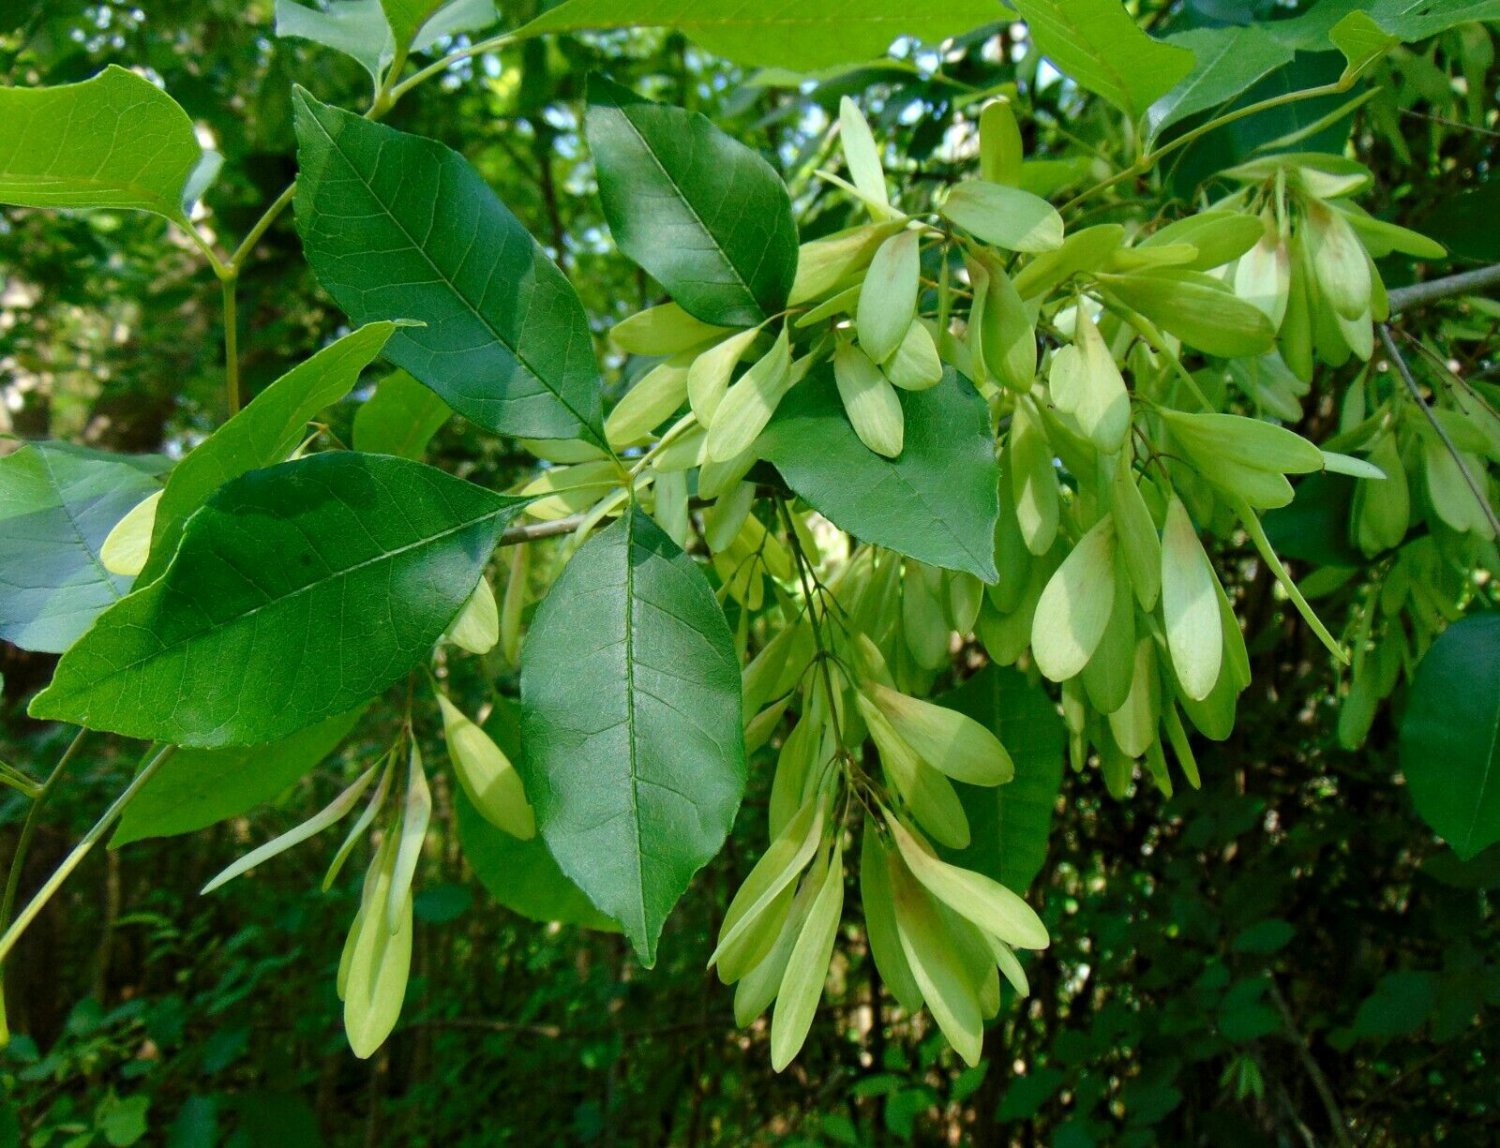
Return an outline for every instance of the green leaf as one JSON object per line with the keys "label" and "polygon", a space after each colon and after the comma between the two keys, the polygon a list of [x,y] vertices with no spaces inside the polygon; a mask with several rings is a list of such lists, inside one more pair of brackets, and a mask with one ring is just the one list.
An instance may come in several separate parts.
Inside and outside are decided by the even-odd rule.
{"label": "green leaf", "polygon": [[1466,861],[1500,839],[1500,614],[1484,613],[1461,619],[1442,633],[1419,662],[1400,727],[1400,762],[1418,812],[1433,830],[1445,838],[1460,858]]}
{"label": "green leaf", "polygon": [[949,368],[941,384],[923,391],[898,393],[904,413],[905,437],[902,453],[892,460],[870,452],[859,440],[844,411],[828,364],[817,367],[784,398],[756,449],[775,465],[792,489],[836,525],[862,539],[939,567],[971,573],[992,584],[997,578],[992,542],[998,512],[998,470],[986,405],[968,381]]}
{"label": "green leaf", "polygon": [[990,0],[949,0],[941,4],[914,4],[901,0],[866,0],[855,6],[844,0],[771,0],[755,7],[698,0],[567,0],[523,26],[517,33],[518,39],[564,31],[642,27],[667,27],[680,30],[710,52],[748,66],[766,66],[806,72],[841,64],[868,60],[883,55],[896,37],[912,36],[931,44],[1005,18],[1005,12]]}
{"label": "green leaf", "polygon": [[1273,918],[1260,921],[1246,928],[1236,935],[1230,947],[1235,953],[1268,955],[1280,951],[1295,937],[1295,927],[1285,919]]}
{"label": "green leaf", "polygon": [[[42,208],[107,208],[147,210],[186,225],[184,200],[190,186],[202,185],[193,179],[206,158],[189,117],[169,95],[133,71],[111,65],[98,75],[80,83],[46,88],[0,88],[0,203]],[[217,156],[206,160],[216,166]]]}
{"label": "green leaf", "polygon": [[1167,43],[1189,50],[1194,54],[1195,63],[1190,73],[1148,108],[1148,145],[1155,142],[1167,128],[1193,115],[1213,109],[1236,98],[1262,77],[1292,61],[1295,52],[1261,26],[1253,25],[1195,29],[1167,38]]}
{"label": "green leaf", "polygon": [[560,922],[608,932],[620,932],[620,925],[593,906],[592,902],[562,871],[541,837],[522,840],[490,824],[460,790],[454,797],[459,838],[463,854],[480,883],[496,902],[528,919],[542,923]]}
{"label": "green leaf", "polygon": [[[422,24],[412,40],[413,51],[425,51],[431,49],[437,41],[463,33],[479,31],[491,27],[499,18],[494,0],[453,0],[439,6]],[[403,6],[418,8],[425,4],[427,0],[385,0],[389,19],[395,28],[397,18],[392,15],[394,8]]]}
{"label": "green leaf", "polygon": [[1062,245],[1064,229],[1061,217],[1046,200],[1021,189],[978,180],[963,181],[953,188],[940,210],[944,216],[986,243],[1016,252],[1037,253],[1055,250]]}
{"label": "green leaf", "polygon": [[1431,1015],[1437,1003],[1440,979],[1435,972],[1415,970],[1400,970],[1385,975],[1377,982],[1374,992],[1362,1002],[1352,1025],[1352,1033],[1357,1036],[1385,1040],[1410,1035],[1418,1031]]}
{"label": "green leaf", "polygon": [[1347,63],[1341,81],[1351,81],[1375,63],[1401,42],[1401,38],[1386,32],[1369,14],[1355,10],[1343,18],[1330,30],[1330,40],[1345,56]]}
{"label": "green leaf", "polygon": [[362,708],[330,718],[272,744],[222,749],[181,749],[165,761],[127,808],[109,844],[113,849],[142,839],[186,834],[241,814],[274,799],[329,755],[350,733],[364,712]]}
{"label": "green leaf", "polygon": [[687,313],[704,322],[727,327],[755,325],[784,309],[797,268],[798,238],[788,193],[779,176],[759,154],[723,133],[702,115],[647,100],[595,74],[589,78],[586,134],[597,168],[599,189],[609,227],[620,250],[652,275]]}
{"label": "green leaf", "polygon": [[523,773],[541,833],[561,868],[605,914],[619,921],[643,962],[652,965],[662,925],[694,873],[721,849],[746,785],[739,667],[727,622],[699,568],[647,517],[635,507],[574,554],[537,611],[522,654]]}
{"label": "green leaf", "polygon": [[62,443],[36,443],[0,458],[0,637],[26,650],[59,653],[73,644],[99,614],[125,594],[133,579],[108,573],[100,559],[100,550],[111,529],[139,502],[162,487],[155,476],[168,465],[166,459],[112,455]]}
{"label": "green leaf", "polygon": [[286,460],[304,439],[307,424],[316,414],[345,396],[356,384],[362,371],[381,351],[397,326],[391,322],[371,323],[317,353],[276,381],[175,466],[156,512],[150,558],[140,577],[141,586],[153,581],[173,558],[186,519],[217,489],[242,474]]}
{"label": "green leaf", "polygon": [[425,657],[473,591],[501,530],[525,501],[501,496],[417,463],[339,451],[244,474],[219,491],[189,520],[172,564],[158,580],[118,603],[64,656],[49,687],[32,701],[31,714],[137,737],[206,748],[265,742],[353,708],[397,680]]}
{"label": "green leaf", "polygon": [[1221,281],[1203,273],[1168,269],[1117,275],[1098,275],[1098,282],[1122,303],[1191,346],[1215,356],[1230,358],[1260,354],[1273,349],[1276,331],[1267,315],[1253,304],[1239,298]]}
{"label": "green leaf", "polygon": [[1101,96],[1134,120],[1187,75],[1195,64],[1192,51],[1156,40],[1140,28],[1119,0],[1013,0],[1014,6],[1024,18],[1038,49],[1062,72],[1084,88]]}
{"label": "green leaf", "polygon": [[99,1130],[112,1148],[128,1148],[142,1139],[148,1130],[147,1114],[151,1103],[150,1096],[138,1094],[107,1105],[99,1119]]}
{"label": "green leaf", "polygon": [[398,331],[388,342],[384,356],[443,397],[454,410],[490,431],[534,438],[584,438],[603,446],[599,377],[587,318],[571,284],[465,160],[439,143],[391,129],[323,104],[299,89],[295,96],[300,165],[295,213],[308,258],[321,283],[356,323],[403,318],[427,324]]}
{"label": "green leaf", "polygon": [[418,31],[439,8],[444,6],[445,0],[378,0],[389,28],[397,43],[409,45]]}
{"label": "green leaf", "polygon": [[353,445],[356,450],[420,460],[433,436],[449,419],[453,412],[436,393],[419,383],[404,371],[397,371],[379,384],[375,392],[356,412],[353,428]]}
{"label": "green leaf", "polygon": [[942,704],[965,714],[995,733],[1009,753],[1015,769],[1014,779],[993,789],[955,783],[970,824],[972,841],[965,850],[940,850],[947,860],[987,875],[1022,894],[1044,867],[1050,828],[1062,779],[1065,730],[1054,704],[1040,687],[1014,669],[989,666],[937,700]]}
{"label": "green leaf", "polygon": [[[374,84],[379,85],[385,70],[394,58],[396,46],[381,0],[337,0],[326,10],[305,6],[292,0],[276,0],[275,11],[277,37],[304,39],[335,50],[356,60],[370,75]],[[420,6],[418,1],[409,7]]]}
{"label": "green leaf", "polygon": [[1491,178],[1455,195],[1445,196],[1422,225],[1422,231],[1447,247],[1454,256],[1477,261],[1500,262],[1500,179]]}
{"label": "green leaf", "polygon": [[1500,19],[1500,0],[1326,0],[1322,0],[1309,11],[1293,20],[1270,22],[1267,26],[1276,37],[1289,46],[1299,50],[1325,51],[1331,47],[1333,30],[1352,13],[1361,13],[1385,31],[1408,43],[1427,38],[1463,23]]}

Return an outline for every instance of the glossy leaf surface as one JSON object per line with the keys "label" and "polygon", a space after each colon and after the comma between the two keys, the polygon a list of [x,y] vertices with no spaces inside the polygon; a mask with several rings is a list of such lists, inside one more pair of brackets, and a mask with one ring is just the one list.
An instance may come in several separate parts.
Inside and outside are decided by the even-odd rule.
{"label": "glossy leaf surface", "polygon": [[297,221],[309,262],[323,285],[356,323],[405,318],[425,325],[400,330],[386,346],[385,356],[443,397],[452,408],[488,430],[536,438],[584,438],[603,443],[598,372],[587,317],[570,283],[464,158],[437,142],[400,132],[319,102],[300,90],[295,97],[300,170],[296,202]]}
{"label": "glossy leaf surface", "polygon": [[589,80],[588,143],[598,168],[599,189],[611,232],[620,249],[661,283],[682,308],[700,321],[727,327],[754,325],[784,308],[797,268],[797,233],[787,192],[775,170],[755,151],[722,132],[702,115],[650,101],[595,75]]}
{"label": "glossy leaf surface", "polygon": [[190,519],[174,561],[157,581],[122,600],[64,657],[50,686],[31,703],[33,715],[181,745],[209,747],[265,742],[350,709],[394,682],[425,655],[471,594],[501,530],[522,504],[414,462],[339,451],[245,474],[221,490]]}

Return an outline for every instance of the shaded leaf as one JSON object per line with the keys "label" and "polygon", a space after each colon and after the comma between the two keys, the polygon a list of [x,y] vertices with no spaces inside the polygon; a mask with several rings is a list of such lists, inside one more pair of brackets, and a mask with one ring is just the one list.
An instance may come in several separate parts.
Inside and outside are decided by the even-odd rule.
{"label": "shaded leaf", "polygon": [[1400,762],[1418,812],[1435,831],[1446,839],[1460,858],[1466,861],[1500,839],[1500,615],[1489,613],[1462,618],[1442,633],[1419,663],[1400,728]]}
{"label": "shaded leaf", "polygon": [[845,413],[827,364],[816,368],[783,401],[756,448],[777,467],[791,488],[839,527],[865,540],[937,566],[971,573],[990,583],[997,579],[992,542],[998,511],[998,472],[986,407],[970,383],[949,368],[941,384],[923,391],[898,393],[904,414],[905,436],[902,453],[893,460],[871,453],[858,438]]}
{"label": "shaded leaf", "polygon": [[353,427],[353,445],[356,450],[419,460],[425,454],[428,443],[453,414],[452,410],[435,392],[419,383],[404,371],[398,371],[381,381],[374,393],[356,412]]}
{"label": "shaded leaf", "polygon": [[1151,105],[1148,111],[1148,143],[1157,139],[1169,127],[1191,116],[1217,107],[1239,96],[1253,83],[1293,59],[1294,51],[1260,25],[1248,25],[1217,28],[1199,28],[1170,37],[1165,42],[1192,51],[1195,61],[1192,70],[1174,87]]}
{"label": "shaded leaf", "polygon": [[1038,49],[1062,72],[1135,119],[1187,75],[1194,65],[1194,55],[1188,49],[1152,39],[1117,0],[1012,0],[1025,21]]}
{"label": "shaded leaf", "polygon": [[166,760],[128,806],[109,844],[112,849],[143,839],[189,833],[243,813],[280,795],[332,752],[352,730],[364,712],[360,709],[325,720],[275,743],[215,750],[181,749]]}
{"label": "shaded leaf", "polygon": [[735,816],[745,783],[739,666],[725,617],[698,567],[644,514],[635,508],[584,544],[571,559],[537,611],[522,652],[523,772],[540,830],[563,872],[607,915],[619,921],[644,963],[653,965],[661,927],[694,873],[717,853]]}
{"label": "shaded leaf", "polygon": [[998,735],[1014,763],[1014,780],[996,788],[982,788],[960,783],[955,785],[971,825],[971,843],[965,850],[941,850],[947,860],[983,873],[1022,894],[1043,868],[1054,810],[1062,779],[1065,730],[1055,707],[1044,691],[1015,669],[989,666],[937,700],[974,719]]}
{"label": "shaded leaf", "polygon": [[0,459],[0,637],[24,649],[58,653],[68,648],[100,614],[126,593],[133,579],[108,573],[99,554],[111,530],[135,505],[162,487],[155,476],[167,467],[167,459],[113,455],[60,443],[35,443]]}

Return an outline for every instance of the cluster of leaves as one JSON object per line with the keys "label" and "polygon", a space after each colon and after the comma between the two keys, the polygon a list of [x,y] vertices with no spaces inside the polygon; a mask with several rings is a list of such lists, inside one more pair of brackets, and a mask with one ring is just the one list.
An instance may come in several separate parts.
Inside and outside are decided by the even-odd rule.
{"label": "cluster of leaves", "polygon": [[[273,796],[335,749],[370,700],[397,686],[408,698],[372,766],[321,813],[230,867],[227,880],[367,803],[324,883],[372,827],[376,847],[337,978],[352,1047],[369,1056],[396,1025],[411,963],[413,884],[432,808],[412,700],[428,668],[452,761],[470,861],[498,849],[496,896],[527,914],[622,930],[647,964],[687,882],[724,844],[747,784],[746,754],[776,746],[767,851],[728,908],[714,957],[746,1024],[776,1000],[770,1055],[780,1069],[804,1043],[841,935],[845,847],[859,841],[863,936],[900,1009],[931,1016],[966,1060],[976,1063],[1005,978],[1024,995],[1029,979],[1013,948],[1044,948],[1048,930],[1018,896],[1036,875],[1057,782],[1019,774],[1005,725],[924,700],[951,677],[956,649],[1010,665],[1059,684],[1072,761],[1123,798],[1141,774],[1172,794],[1166,747],[1193,788],[1200,783],[1191,734],[1228,739],[1252,666],[1240,613],[1211,557],[1244,533],[1281,591],[1352,675],[1339,733],[1357,745],[1381,700],[1422,665],[1412,698],[1495,670],[1487,618],[1442,630],[1487,593],[1474,570],[1495,567],[1490,465],[1500,460],[1492,394],[1460,381],[1430,405],[1398,376],[1361,372],[1322,446],[1242,409],[1296,422],[1316,372],[1371,357],[1390,303],[1376,261],[1394,251],[1434,260],[1443,247],[1354,206],[1371,172],[1343,156],[1282,149],[1223,171],[1231,191],[1170,223],[1064,224],[1097,189],[1053,208],[1076,168],[1026,156],[1015,91],[973,108],[978,168],[933,200],[915,188],[891,199],[877,138],[851,100],[838,113],[845,174],[819,172],[870,219],[800,244],[791,195],[764,159],[699,116],[592,78],[584,127],[611,236],[671,298],[612,327],[611,343],[647,366],[607,415],[587,311],[556,264],[464,158],[433,140],[377,123],[429,70],[403,78],[407,55],[492,21],[487,5],[402,5],[386,0],[318,12],[282,3],[278,29],[350,53],[369,73],[376,93],[365,117],[295,92],[296,220],[311,271],[356,329],[285,374],[181,460],[105,457],[51,443],[24,447],[2,463],[13,502],[0,633],[23,648],[64,654],[30,713],[163,745],[130,788],[117,841],[200,829]],[[1325,94],[1345,94],[1392,49],[1485,13],[1309,12],[1242,53],[1243,28],[1185,45],[1153,41],[1113,3],[1067,6],[1025,2],[1037,46],[1063,72],[1146,129],[1138,173],[1206,127],[1164,133],[1238,92],[1263,62],[1307,46],[1337,46],[1347,63]],[[114,68],[75,86],[0,91],[21,145],[0,156],[0,196],[12,204],[154,211],[192,235],[232,294],[244,256],[217,254],[192,219],[215,166],[172,99],[137,75]],[[1420,810],[1467,857],[1500,834],[1486,729],[1494,696],[1469,684],[1470,710],[1405,722],[1408,769]],[[1325,595],[1357,582],[1363,599],[1340,643],[1277,556],[1274,514],[1293,501],[1288,473],[1345,490],[1341,535],[1362,557],[1321,578]],[[744,34],[702,6],[665,6],[655,18],[742,62],[821,67],[889,36],[888,14],[873,10],[826,35],[783,13]],[[502,495],[416,461],[449,413],[519,442],[544,465]],[[460,651],[498,656],[520,673],[520,741],[508,753],[444,692]],[[398,368],[358,410],[350,450],[305,454],[307,422],[351,392],[378,356]],[[516,32],[517,38],[644,21],[610,4],[572,0]],[[901,29],[937,39],[987,18],[959,6]],[[497,602],[486,572],[504,540],[506,586]],[[540,538],[570,535],[559,573]]]}

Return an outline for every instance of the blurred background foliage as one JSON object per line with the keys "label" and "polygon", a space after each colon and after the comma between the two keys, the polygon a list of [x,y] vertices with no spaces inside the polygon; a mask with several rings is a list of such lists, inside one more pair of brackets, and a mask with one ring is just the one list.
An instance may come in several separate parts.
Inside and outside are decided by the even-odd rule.
{"label": "blurred background foliage", "polygon": [[[1218,566],[1240,597],[1256,669],[1231,740],[1202,751],[1203,790],[1111,800],[1096,773],[1065,779],[1045,867],[1032,891],[1055,938],[1025,1002],[1010,1001],[986,1038],[986,1063],[967,1072],[928,1022],[894,1014],[850,925],[834,987],[800,1059],[783,1075],[770,1072],[766,1028],[734,1029],[728,993],[704,967],[722,912],[763,842],[768,769],[759,770],[727,851],[701,875],[666,929],[659,966],[647,974],[616,936],[532,923],[498,905],[460,852],[454,793],[439,774],[434,849],[420,877],[413,983],[396,1037],[369,1063],[352,1058],[340,1027],[333,974],[357,892],[357,866],[323,895],[319,846],[281,857],[226,893],[199,899],[197,888],[235,855],[307,817],[386,744],[351,745],[254,817],[93,856],[23,940],[5,982],[13,1040],[0,1059],[0,1145],[26,1145],[765,1144],[1494,1144],[1500,1137],[1500,1038],[1488,1023],[1500,1001],[1497,849],[1463,864],[1418,821],[1396,767],[1392,710],[1380,710],[1361,750],[1339,748],[1339,682],[1316,641],[1276,597],[1264,566],[1225,552]],[[1129,161],[1118,115],[1041,66],[1019,26],[1001,22],[937,49],[899,43],[888,61],[811,78],[735,70],[669,33],[553,37],[472,62],[399,104],[392,123],[459,148],[565,268],[589,308],[616,393],[635,369],[602,343],[607,325],[659,296],[610,246],[578,129],[583,79],[594,68],[655,97],[699,110],[776,161],[792,188],[807,239],[845,226],[851,208],[810,175],[830,151],[829,112],[852,93],[897,150],[905,201],[918,202],[972,165],[977,102],[1010,84],[1025,108],[1028,155],[1057,160],[1058,189],[1095,182]],[[219,289],[198,255],[154,216],[0,212],[0,433],[178,454],[223,419]],[[290,85],[349,107],[363,106],[368,81],[354,64],[307,43],[275,40],[270,0],[11,0],[0,7],[0,83],[34,85],[82,80],[112,62],[148,68],[227,157],[204,225],[238,237],[294,173]],[[1171,213],[1215,194],[1213,174],[1267,141],[1312,127],[1298,147],[1350,151],[1378,174],[1369,209],[1448,243],[1452,270],[1500,258],[1494,27],[1471,25],[1396,51],[1365,81],[1375,94],[1352,112],[1300,103],[1207,134],[1147,184],[1091,211],[1086,221]],[[311,279],[287,215],[263,241],[241,284],[241,355],[252,394],[337,332],[341,317]],[[50,810],[23,879],[33,888],[119,788],[133,761],[119,742],[97,735]],[[0,646],[0,757],[25,763],[55,760],[67,733],[25,718],[24,700],[50,676],[52,659]],[[1500,305],[1414,311],[1402,323],[1468,377],[1492,377]],[[527,462],[517,448],[451,420],[433,446],[432,462],[503,488]],[[1139,6],[1153,34],[1296,15],[1294,4],[1192,0]],[[514,672],[495,654],[447,683],[504,743]],[[1246,93],[1246,100],[1335,78],[1343,61],[1305,54]],[[1304,406],[1307,434],[1333,421],[1354,368],[1323,372]],[[0,858],[14,846],[24,802],[0,800]],[[1354,592],[1331,577],[1320,609],[1341,618]],[[1061,732],[1042,716],[1035,750],[1061,761]],[[1283,549],[1320,562],[1316,520]],[[437,714],[419,711],[418,730],[440,759]],[[1380,267],[1392,286],[1412,277],[1399,254]],[[323,432],[347,442],[353,399]],[[519,25],[538,5],[520,0],[503,17]],[[394,708],[370,724],[371,735],[402,720]]]}

